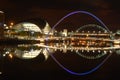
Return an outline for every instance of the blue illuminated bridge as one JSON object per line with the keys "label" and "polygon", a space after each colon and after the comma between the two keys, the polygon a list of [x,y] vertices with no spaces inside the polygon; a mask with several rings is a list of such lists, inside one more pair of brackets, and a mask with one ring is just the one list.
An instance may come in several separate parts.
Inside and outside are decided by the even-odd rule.
{"label": "blue illuminated bridge", "polygon": [[[42,54],[46,57],[44,58],[47,59],[49,55],[50,55],[57,64],[66,71],[74,75],[85,75],[90,73],[96,70],[110,57],[113,52],[119,54],[120,54],[120,33],[119,29],[118,31],[114,33],[108,29],[104,23],[98,18],[94,15],[88,12],[84,11],[77,11],[70,13],[61,19],[51,28],[47,21],[43,29],[39,29],[41,28],[37,25],[29,22],[23,22],[15,25],[11,28],[5,29],[4,34],[4,38],[7,39],[23,41],[25,41],[14,48],[16,49],[10,48],[5,48],[6,52],[2,55],[4,56],[9,55],[10,58],[12,58],[12,55],[18,56],[20,59],[22,56],[22,59],[29,59],[34,58],[39,55],[37,54]],[[93,68],[84,72],[76,72],[71,70],[67,68],[56,59],[53,53],[57,52],[55,51],[59,51],[64,53],[71,52],[75,52],[77,55],[82,57],[86,59],[90,59],[94,60],[102,58],[105,56],[106,56],[103,60],[103,61]],[[70,16],[76,14],[80,14],[78,13],[86,14],[91,16],[102,25],[100,26],[97,24],[88,24],[81,26],[76,30],[72,31],[68,31],[68,29],[64,29],[61,31],[57,31],[56,28],[64,19],[69,17]],[[31,45],[31,43],[33,48],[30,50],[28,50]],[[33,44],[35,40],[38,43]],[[27,44],[24,44],[29,41],[31,41]],[[36,49],[34,48],[35,46],[36,48]],[[11,49],[13,50],[10,50]],[[21,49],[23,50],[20,50]],[[14,54],[11,54],[12,53]]]}

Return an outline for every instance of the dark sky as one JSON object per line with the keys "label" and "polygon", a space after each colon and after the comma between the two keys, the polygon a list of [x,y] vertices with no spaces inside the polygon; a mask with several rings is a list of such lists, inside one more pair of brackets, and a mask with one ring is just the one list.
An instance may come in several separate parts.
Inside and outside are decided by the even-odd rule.
{"label": "dark sky", "polygon": [[26,19],[40,17],[46,19],[49,23],[50,25],[54,25],[58,20],[70,12],[77,10],[83,10],[88,11],[94,14],[103,20],[108,26],[113,27],[111,26],[116,26],[118,28],[120,21],[119,23],[120,13],[119,4],[118,0],[86,0],[37,0],[39,1],[31,0],[1,0],[0,3],[0,10],[3,10],[5,13],[6,18],[6,22],[9,23],[11,21],[15,22]]}

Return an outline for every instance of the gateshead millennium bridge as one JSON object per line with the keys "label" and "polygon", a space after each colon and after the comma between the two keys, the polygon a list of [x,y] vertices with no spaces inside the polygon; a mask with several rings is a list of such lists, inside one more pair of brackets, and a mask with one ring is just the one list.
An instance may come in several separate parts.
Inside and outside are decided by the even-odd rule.
{"label": "gateshead millennium bridge", "polygon": [[[94,71],[100,67],[108,58],[113,52],[119,54],[120,54],[120,30],[119,30],[114,33],[107,28],[97,17],[92,14],[88,12],[82,11],[77,11],[69,14],[62,18],[56,25],[51,28],[47,22],[45,20],[45,25],[39,25],[29,22],[22,22],[15,25],[10,26],[5,26],[4,31],[0,33],[3,36],[1,37],[0,38],[0,42],[2,46],[1,48],[0,46],[0,50],[4,50],[3,51],[0,56],[4,57],[6,56],[10,56],[8,57],[13,58],[13,56],[15,56],[21,59],[31,59],[36,57],[40,54],[42,54],[43,55],[45,60],[47,60],[49,56],[50,55],[59,66],[68,72],[75,75],[85,75],[90,73]],[[70,52],[74,52],[78,55],[86,59],[90,59],[94,60],[95,59],[99,59],[108,54],[108,55],[99,65],[92,69],[88,71],[81,73],[79,73],[72,71],[68,69],[63,65],[54,57],[53,53],[57,52],[58,51],[65,53]],[[76,30],[72,31],[68,31],[68,29],[64,29],[61,31],[56,30],[55,27],[65,18],[74,14],[78,14],[76,13],[81,13],[88,14],[98,20],[98,21],[106,27],[99,26],[98,24],[89,24],[81,26]],[[8,46],[3,46],[6,45]],[[12,48],[11,46],[12,44]]]}

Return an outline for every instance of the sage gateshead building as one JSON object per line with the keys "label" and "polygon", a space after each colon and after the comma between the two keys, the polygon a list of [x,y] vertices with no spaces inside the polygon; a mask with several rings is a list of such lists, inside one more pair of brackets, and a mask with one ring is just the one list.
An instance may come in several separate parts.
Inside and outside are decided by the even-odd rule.
{"label": "sage gateshead building", "polygon": [[[46,38],[45,37],[46,34],[53,35],[53,31],[52,31],[51,30],[51,28],[47,21],[40,19],[32,19],[24,21],[17,23],[17,24],[12,26],[11,28],[7,29],[5,29],[4,34],[5,37],[10,38],[11,38],[23,39],[28,40],[26,39],[31,40],[29,39],[33,40],[42,38]],[[50,31],[52,32],[48,33],[50,32],[48,31]]]}

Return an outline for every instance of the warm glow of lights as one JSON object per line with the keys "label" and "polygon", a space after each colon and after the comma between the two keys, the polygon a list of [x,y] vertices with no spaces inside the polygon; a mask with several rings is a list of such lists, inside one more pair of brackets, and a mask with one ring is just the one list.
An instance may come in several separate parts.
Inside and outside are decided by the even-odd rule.
{"label": "warm glow of lights", "polygon": [[8,55],[12,60],[13,56],[12,54],[11,54]]}
{"label": "warm glow of lights", "polygon": [[72,41],[74,41],[74,38],[71,38]]}
{"label": "warm glow of lights", "polygon": [[9,29],[9,27],[7,26],[4,28]]}
{"label": "warm glow of lights", "polygon": [[87,33],[86,37],[90,36],[88,35]]}
{"label": "warm glow of lights", "polygon": [[48,54],[49,54],[47,50],[45,48],[43,51],[43,54],[45,58],[45,60],[47,60],[49,56]]}
{"label": "warm glow of lights", "polygon": [[29,23],[25,23],[25,24],[22,25],[24,26],[37,26],[37,25]]}
{"label": "warm glow of lights", "polygon": [[15,23],[11,22],[10,25],[13,26],[14,24]]}
{"label": "warm glow of lights", "polygon": [[40,28],[36,25],[32,23],[26,23],[28,22],[24,23],[20,23],[19,25],[21,24],[23,25],[18,27],[24,27],[24,29],[31,31],[38,32],[42,32]]}

